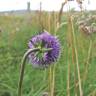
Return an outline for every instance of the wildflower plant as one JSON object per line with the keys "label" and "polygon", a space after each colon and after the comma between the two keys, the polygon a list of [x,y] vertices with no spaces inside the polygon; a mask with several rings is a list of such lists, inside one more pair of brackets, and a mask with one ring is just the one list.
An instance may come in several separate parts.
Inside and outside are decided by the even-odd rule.
{"label": "wildflower plant", "polygon": [[29,56],[30,61],[31,61],[33,66],[42,67],[49,67],[47,66],[53,63],[57,60],[58,56],[59,56],[60,46],[59,42],[57,38],[51,35],[47,32],[44,32],[36,36],[32,37],[28,44],[29,48],[30,49],[37,48],[41,49],[39,51],[31,53]]}
{"label": "wildflower plant", "polygon": [[53,36],[47,32],[45,31],[31,38],[28,44],[29,49],[28,50],[24,55],[21,63],[21,67],[20,78],[18,88],[18,96],[21,96],[21,91],[23,78],[25,65],[26,59],[28,58],[31,62],[34,67],[43,68],[43,69],[47,67],[57,61],[58,58],[60,53],[60,44],[58,40],[55,36]]}

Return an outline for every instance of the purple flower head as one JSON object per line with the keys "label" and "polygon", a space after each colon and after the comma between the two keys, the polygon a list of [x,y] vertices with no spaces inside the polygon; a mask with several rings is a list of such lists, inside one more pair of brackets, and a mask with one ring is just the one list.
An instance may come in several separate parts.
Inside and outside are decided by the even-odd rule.
{"label": "purple flower head", "polygon": [[47,32],[44,32],[42,33],[31,38],[31,39],[28,44],[29,48],[40,48],[40,51],[34,52],[29,55],[29,58],[33,65],[37,67],[42,67],[40,68],[44,67],[42,68],[49,67],[47,66],[51,64],[52,63],[53,63],[58,59],[60,51],[60,45],[58,39]]}

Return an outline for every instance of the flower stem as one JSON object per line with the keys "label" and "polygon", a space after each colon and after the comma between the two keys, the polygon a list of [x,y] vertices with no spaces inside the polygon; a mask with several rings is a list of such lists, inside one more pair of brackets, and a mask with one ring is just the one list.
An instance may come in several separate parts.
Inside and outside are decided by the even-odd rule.
{"label": "flower stem", "polygon": [[18,86],[18,96],[21,96],[22,94],[21,95],[22,91],[22,86],[24,74],[25,65],[27,58],[30,53],[35,52],[41,50],[39,48],[35,48],[33,49],[29,49],[24,55],[22,59],[21,64],[20,74]]}

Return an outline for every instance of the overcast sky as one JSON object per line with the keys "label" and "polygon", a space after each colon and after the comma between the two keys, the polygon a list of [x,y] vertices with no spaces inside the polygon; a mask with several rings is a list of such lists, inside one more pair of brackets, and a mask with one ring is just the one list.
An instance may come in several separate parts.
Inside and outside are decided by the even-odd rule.
{"label": "overcast sky", "polygon": [[[56,10],[56,11],[60,9],[61,3],[65,0],[0,0],[0,11],[17,10],[27,9],[27,2],[30,1],[31,5],[31,9],[34,10],[38,10],[39,8],[40,2],[42,2],[42,9],[45,10],[51,11]],[[96,10],[96,0],[84,0],[84,5],[83,3],[84,9],[91,10]],[[79,7],[77,3],[76,4],[76,0],[69,2],[69,4],[71,8],[76,8],[74,9],[79,10]],[[64,10],[67,10],[68,6],[67,8],[68,3],[64,8]],[[89,3],[87,2],[90,1]]]}

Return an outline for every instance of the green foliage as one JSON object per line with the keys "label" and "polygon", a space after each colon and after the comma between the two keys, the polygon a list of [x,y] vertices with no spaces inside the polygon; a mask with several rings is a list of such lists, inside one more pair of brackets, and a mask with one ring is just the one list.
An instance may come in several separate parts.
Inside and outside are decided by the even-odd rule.
{"label": "green foliage", "polygon": [[[28,15],[24,16],[13,16],[7,15],[9,16],[0,16],[0,26],[1,30],[0,35],[0,96],[17,96],[17,89],[19,77],[20,68],[20,64],[22,57],[24,53],[28,48],[27,45],[28,41],[33,35],[38,34],[39,28],[38,23],[37,25],[38,20],[34,20],[38,17],[34,16],[32,17]],[[60,41],[61,45],[61,55],[59,60],[56,65],[55,78],[55,92],[56,96],[66,96],[67,92],[66,93],[67,87],[67,76],[68,62],[72,63],[71,64],[71,70],[70,84],[70,88],[71,96],[75,96],[74,93],[74,73],[73,75],[74,68],[72,62],[72,55],[71,57],[72,52],[71,48],[68,47],[67,29],[67,25],[64,25],[57,33],[57,35]],[[30,62],[27,62],[26,67],[25,76],[24,74],[23,91],[23,95],[21,96],[42,96],[43,93],[47,91],[48,91],[49,73],[48,74],[49,69],[41,70],[36,69],[32,68]],[[84,96],[86,96],[92,91],[95,89],[96,89],[96,57],[96,34],[93,35],[91,39],[92,39],[92,45],[91,56],[89,62],[87,78],[82,84],[84,93]],[[81,74],[81,78],[83,77],[84,69],[86,65],[88,54],[89,47],[90,43],[90,38],[86,36],[78,31],[77,26],[75,26],[76,40],[77,42],[78,54],[80,69]],[[70,55],[69,57],[68,55],[68,50]],[[78,80],[77,78],[77,74],[76,77],[77,81]]]}

